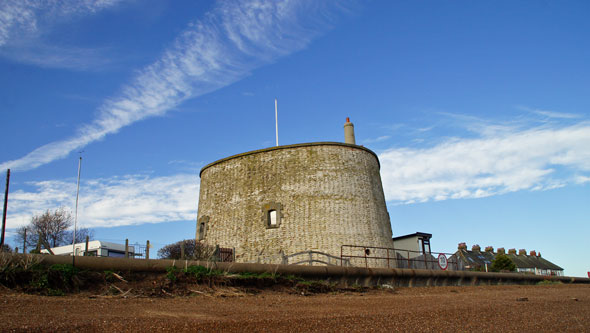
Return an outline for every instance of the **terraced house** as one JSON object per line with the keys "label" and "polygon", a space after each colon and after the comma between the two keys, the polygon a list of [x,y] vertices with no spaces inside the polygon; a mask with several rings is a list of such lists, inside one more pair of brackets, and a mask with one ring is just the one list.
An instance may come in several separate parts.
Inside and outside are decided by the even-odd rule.
{"label": "terraced house", "polygon": [[547,260],[534,250],[527,254],[526,249],[520,249],[517,254],[516,249],[509,249],[507,254],[504,248],[498,248],[497,252],[494,252],[494,248],[490,246],[486,247],[482,252],[479,245],[473,245],[471,250],[467,250],[467,243],[459,243],[457,252],[451,258],[456,258],[462,269],[469,270],[478,270],[485,271],[489,270],[492,262],[498,254],[505,254],[515,263],[517,272],[539,275],[552,276],[564,276],[563,268]]}

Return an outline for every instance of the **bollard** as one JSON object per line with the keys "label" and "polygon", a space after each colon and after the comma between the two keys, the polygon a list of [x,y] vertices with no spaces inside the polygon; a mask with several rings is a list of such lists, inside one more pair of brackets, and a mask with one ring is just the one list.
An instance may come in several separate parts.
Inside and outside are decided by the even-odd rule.
{"label": "bollard", "polygon": [[89,242],[89,237],[87,234],[85,242],[85,249],[84,256],[88,256]]}
{"label": "bollard", "polygon": [[145,250],[146,252],[145,259],[149,259],[149,252],[150,244],[149,240],[147,240],[146,245],[146,250]]}

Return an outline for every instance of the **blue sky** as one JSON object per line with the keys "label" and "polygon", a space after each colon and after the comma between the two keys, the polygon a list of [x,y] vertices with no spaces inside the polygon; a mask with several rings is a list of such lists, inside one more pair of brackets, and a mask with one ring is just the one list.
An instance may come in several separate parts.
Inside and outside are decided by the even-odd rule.
{"label": "blue sky", "polygon": [[343,141],[342,125],[348,116],[355,124],[357,142],[379,154],[383,184],[395,236],[421,231],[433,233],[432,246],[435,251],[453,252],[459,242],[489,246],[533,250],[566,269],[566,275],[585,276],[590,267],[585,254],[590,227],[590,87],[588,2],[580,1],[550,2],[535,1],[457,2],[425,1],[180,1],[132,0],[10,1],[0,3],[0,98],[1,122],[0,169],[12,171],[7,224],[9,233],[43,210],[74,206],[78,152],[83,151],[79,225],[94,228],[98,239],[144,243],[148,239],[158,246],[194,236],[199,186],[198,170],[208,163],[230,155],[274,145],[274,98],[278,98],[280,144],[320,141]]}

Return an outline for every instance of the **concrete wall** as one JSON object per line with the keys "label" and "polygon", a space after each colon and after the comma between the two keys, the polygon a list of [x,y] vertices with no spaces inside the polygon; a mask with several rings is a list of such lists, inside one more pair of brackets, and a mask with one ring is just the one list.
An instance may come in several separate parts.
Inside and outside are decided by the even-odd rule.
{"label": "concrete wall", "polygon": [[[381,183],[378,158],[371,150],[351,144],[325,142],[275,147],[237,155],[212,163],[202,169],[197,222],[207,222],[202,236],[197,226],[197,239],[203,238],[208,244],[235,248],[237,262],[281,263],[281,256],[309,250],[314,250],[340,256],[340,245],[347,244],[386,247],[392,247],[392,232]],[[279,218],[277,227],[267,227],[267,212],[274,209],[278,212]]]}
{"label": "concrete wall", "polygon": [[[535,284],[541,281],[559,281],[563,283],[581,283],[590,284],[590,278],[554,276],[550,277],[529,274],[507,273],[493,273],[462,271],[447,271],[408,269],[363,268],[358,267],[282,265],[231,263],[221,263],[201,261],[177,260],[156,260],[90,257],[75,257],[75,266],[83,269],[103,271],[107,270],[120,271],[149,272],[157,272],[164,273],[168,267],[173,266],[183,270],[192,265],[199,265],[223,271],[229,273],[240,273],[247,272],[260,274],[265,273],[299,276],[308,279],[326,280],[344,286],[360,285],[365,286],[376,286],[383,285],[413,287],[425,286],[470,285],[523,284]],[[74,258],[65,256],[39,255],[28,255],[18,254],[17,256],[24,256],[34,257],[36,261],[43,265],[62,264],[72,264]]]}

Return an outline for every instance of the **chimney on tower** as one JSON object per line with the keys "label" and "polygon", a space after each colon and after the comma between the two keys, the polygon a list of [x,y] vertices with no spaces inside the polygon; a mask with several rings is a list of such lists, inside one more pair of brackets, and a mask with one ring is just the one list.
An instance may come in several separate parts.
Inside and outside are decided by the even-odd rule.
{"label": "chimney on tower", "polygon": [[349,117],[346,118],[346,122],[344,125],[345,143],[350,144],[357,144],[355,143],[354,126],[352,122],[351,124]]}

